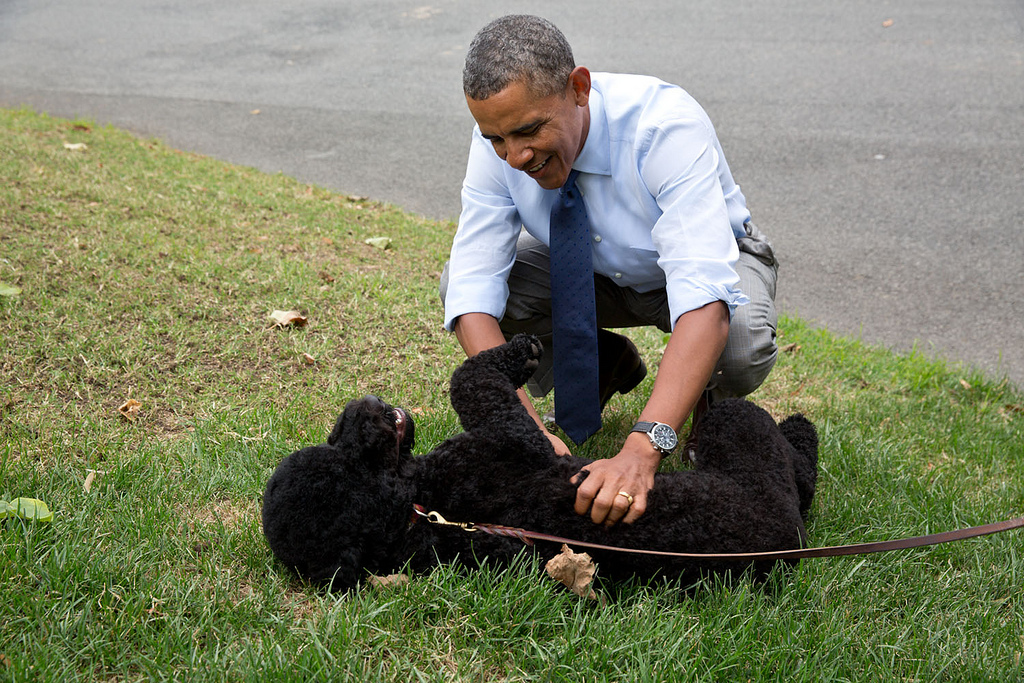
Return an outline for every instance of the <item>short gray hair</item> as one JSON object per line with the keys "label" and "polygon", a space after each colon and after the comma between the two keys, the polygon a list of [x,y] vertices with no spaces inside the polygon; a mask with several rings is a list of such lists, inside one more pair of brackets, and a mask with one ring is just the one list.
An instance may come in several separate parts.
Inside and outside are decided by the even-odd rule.
{"label": "short gray hair", "polygon": [[563,93],[575,64],[570,45],[560,30],[545,19],[530,15],[507,15],[491,22],[477,33],[469,47],[463,73],[464,94],[471,99],[483,100],[503,90],[514,82],[523,80],[535,94],[542,97],[557,93]]}

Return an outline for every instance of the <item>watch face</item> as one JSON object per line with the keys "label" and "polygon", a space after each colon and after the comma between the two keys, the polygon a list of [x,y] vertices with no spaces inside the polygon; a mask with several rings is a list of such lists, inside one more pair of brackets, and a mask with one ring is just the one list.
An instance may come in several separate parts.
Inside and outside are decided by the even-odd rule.
{"label": "watch face", "polygon": [[651,439],[658,448],[666,451],[670,451],[676,447],[677,443],[677,437],[673,429],[668,425],[659,423],[654,426],[650,432]]}

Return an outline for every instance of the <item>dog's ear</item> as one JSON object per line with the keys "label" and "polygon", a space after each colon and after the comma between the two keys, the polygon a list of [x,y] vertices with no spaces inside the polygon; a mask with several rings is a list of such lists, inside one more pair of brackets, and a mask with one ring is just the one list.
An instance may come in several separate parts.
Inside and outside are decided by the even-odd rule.
{"label": "dog's ear", "polygon": [[342,437],[347,434],[349,445],[359,433],[358,423],[361,415],[364,411],[364,405],[370,397],[363,398],[350,400],[338,416],[334,426],[328,436],[327,441],[328,445],[339,447],[345,446],[346,442]]}
{"label": "dog's ear", "polygon": [[342,436],[345,413],[344,413],[339,414],[337,418],[334,426],[328,436],[327,441],[328,445],[337,446]]}
{"label": "dog's ear", "polygon": [[333,449],[336,457],[360,461],[368,466],[392,469],[398,466],[401,454],[410,452],[413,441],[413,426],[411,418],[406,417],[405,436],[401,444],[398,443],[399,435],[395,421],[396,412],[376,396],[368,396],[349,401],[328,436],[327,445]]}

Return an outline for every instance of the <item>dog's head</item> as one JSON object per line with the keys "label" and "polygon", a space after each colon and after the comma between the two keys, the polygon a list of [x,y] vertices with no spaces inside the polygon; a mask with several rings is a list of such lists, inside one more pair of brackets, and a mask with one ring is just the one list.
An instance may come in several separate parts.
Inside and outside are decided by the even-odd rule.
{"label": "dog's head", "polygon": [[327,444],[347,452],[349,456],[385,468],[397,468],[402,457],[410,454],[414,441],[415,424],[412,418],[402,409],[388,404],[377,396],[369,395],[361,399],[350,401],[337,420],[327,439]]}
{"label": "dog's head", "polygon": [[310,581],[330,583],[336,590],[355,586],[365,571],[395,572],[396,550],[400,546],[412,511],[412,485],[407,474],[412,466],[411,450],[414,442],[414,422],[406,412],[372,395],[348,403],[324,444],[303,448],[284,458],[268,482],[264,496],[262,516],[264,533],[273,552],[280,560]]}

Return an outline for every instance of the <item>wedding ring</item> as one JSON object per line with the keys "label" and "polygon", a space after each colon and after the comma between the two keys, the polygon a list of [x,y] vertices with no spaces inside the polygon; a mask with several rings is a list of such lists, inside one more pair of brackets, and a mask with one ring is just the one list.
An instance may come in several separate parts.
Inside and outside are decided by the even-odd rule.
{"label": "wedding ring", "polygon": [[624,491],[620,491],[617,495],[622,496],[624,496],[627,500],[630,507],[632,505],[634,500],[633,496],[628,493]]}

